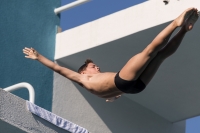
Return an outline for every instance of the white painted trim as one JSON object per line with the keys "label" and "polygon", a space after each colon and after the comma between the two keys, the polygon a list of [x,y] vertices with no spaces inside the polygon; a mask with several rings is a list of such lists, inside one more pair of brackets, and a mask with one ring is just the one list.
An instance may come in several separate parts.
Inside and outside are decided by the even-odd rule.
{"label": "white painted trim", "polygon": [[35,99],[35,92],[33,87],[31,87],[33,86],[28,83],[24,82],[20,83],[19,83],[8,87],[3,89],[4,90],[9,92],[23,88],[27,88],[29,92],[29,101],[32,103],[34,103]]}

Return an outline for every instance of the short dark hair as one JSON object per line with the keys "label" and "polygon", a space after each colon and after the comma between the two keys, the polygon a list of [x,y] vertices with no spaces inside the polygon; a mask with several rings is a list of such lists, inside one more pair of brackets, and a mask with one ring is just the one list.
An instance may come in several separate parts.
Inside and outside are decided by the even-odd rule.
{"label": "short dark hair", "polygon": [[93,63],[94,62],[90,59],[86,59],[85,63],[78,69],[78,73],[80,73],[86,69],[89,63]]}

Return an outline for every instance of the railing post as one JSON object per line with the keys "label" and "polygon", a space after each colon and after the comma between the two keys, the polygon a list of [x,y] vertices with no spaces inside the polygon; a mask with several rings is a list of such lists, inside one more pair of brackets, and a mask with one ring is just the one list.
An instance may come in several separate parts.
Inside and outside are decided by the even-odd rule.
{"label": "railing post", "polygon": [[24,82],[20,83],[19,83],[8,87],[3,89],[4,90],[9,92],[23,88],[27,88],[29,92],[29,101],[32,103],[36,102],[35,101],[35,92],[33,87],[31,87],[33,86],[28,83]]}
{"label": "railing post", "polygon": [[68,10],[69,9],[77,6],[90,1],[91,0],[78,0],[74,2],[68,4],[55,9],[54,11],[56,15],[57,14],[65,10]]}

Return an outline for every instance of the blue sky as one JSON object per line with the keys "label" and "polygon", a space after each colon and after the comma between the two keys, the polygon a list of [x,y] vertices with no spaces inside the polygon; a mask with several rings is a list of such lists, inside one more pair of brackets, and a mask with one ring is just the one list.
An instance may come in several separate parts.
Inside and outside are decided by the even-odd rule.
{"label": "blue sky", "polygon": [[199,133],[200,131],[200,116],[196,117],[195,117],[187,120],[186,123],[187,127],[186,125],[186,133]]}
{"label": "blue sky", "polygon": [[[93,0],[87,3],[71,9],[67,11],[62,12],[61,15],[61,27],[63,31],[80,25],[97,19],[102,17],[124,9],[146,1],[147,0]],[[200,116],[198,117],[192,118],[186,121],[186,133],[199,133],[200,131]],[[63,6],[67,4],[76,1],[74,0],[61,0]]]}
{"label": "blue sky", "polygon": [[[132,6],[146,1],[147,0],[91,0],[91,1],[87,3],[71,9],[62,13],[61,14],[61,26],[63,30],[69,29],[82,24],[89,22],[102,17],[124,9]],[[62,1],[62,5],[64,5],[76,1],[74,0],[60,0]]]}

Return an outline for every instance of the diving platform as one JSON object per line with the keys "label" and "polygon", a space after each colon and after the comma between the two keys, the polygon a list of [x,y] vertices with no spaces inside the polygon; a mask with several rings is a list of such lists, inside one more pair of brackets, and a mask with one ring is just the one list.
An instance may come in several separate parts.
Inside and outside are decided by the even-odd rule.
{"label": "diving platform", "polygon": [[24,100],[19,97],[1,89],[0,90],[0,128],[2,133],[54,133],[89,133],[86,129],[79,126],[59,116],[40,107],[31,102]]}

